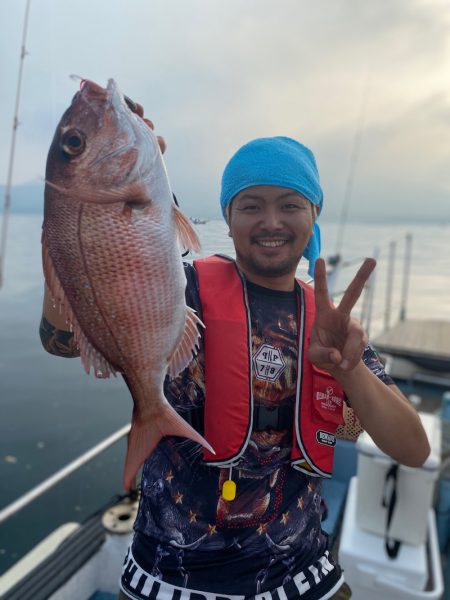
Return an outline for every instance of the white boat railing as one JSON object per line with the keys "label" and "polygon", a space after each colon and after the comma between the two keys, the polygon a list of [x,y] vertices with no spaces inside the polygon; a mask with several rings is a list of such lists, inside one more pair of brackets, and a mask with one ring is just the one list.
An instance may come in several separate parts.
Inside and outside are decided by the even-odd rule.
{"label": "white boat railing", "polygon": [[[364,292],[361,299],[359,320],[369,335],[374,318],[380,327],[386,331],[391,327],[393,311],[398,309],[398,320],[402,321],[406,319],[406,315],[412,255],[412,237],[411,233],[405,233],[403,252],[397,252],[398,244],[397,240],[389,241],[382,247],[387,249],[383,254],[382,260],[384,268],[381,273],[382,279],[386,278],[384,288],[384,299],[378,298],[378,314],[374,314],[375,283],[380,281],[380,275],[376,268],[365,285]],[[343,261],[340,255],[335,255],[329,260],[328,283],[330,294],[334,302],[338,303],[346,288],[339,289],[341,275],[348,267],[363,263],[363,258],[356,258],[350,261]],[[394,301],[395,279],[401,275],[401,293]],[[382,254],[381,246],[376,246],[373,251],[372,255],[378,262]],[[397,274],[397,263],[400,259],[403,263],[402,272]]]}
{"label": "white boat railing", "polygon": [[123,438],[128,434],[132,424],[127,424],[81,455],[51,476],[36,486],[0,511],[0,524],[5,521],[61,481]]}

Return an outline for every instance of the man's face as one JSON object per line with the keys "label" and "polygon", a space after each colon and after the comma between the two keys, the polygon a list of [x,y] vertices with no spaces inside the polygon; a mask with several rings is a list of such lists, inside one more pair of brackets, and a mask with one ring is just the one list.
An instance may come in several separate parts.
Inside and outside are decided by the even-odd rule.
{"label": "man's face", "polygon": [[235,246],[237,263],[249,280],[261,285],[278,289],[293,289],[293,280],[300,259],[312,233],[312,228],[314,221],[312,204],[299,193],[284,187],[268,186],[253,186],[238,193],[232,202],[229,215],[230,232]]}

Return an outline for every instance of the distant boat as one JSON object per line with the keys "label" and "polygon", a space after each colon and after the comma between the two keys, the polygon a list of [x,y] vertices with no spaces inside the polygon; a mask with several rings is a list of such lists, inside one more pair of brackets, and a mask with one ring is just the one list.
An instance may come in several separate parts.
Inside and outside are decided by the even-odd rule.
{"label": "distant boat", "polygon": [[190,217],[191,222],[197,225],[204,224],[208,223],[207,222],[206,220],[200,218],[194,217]]}

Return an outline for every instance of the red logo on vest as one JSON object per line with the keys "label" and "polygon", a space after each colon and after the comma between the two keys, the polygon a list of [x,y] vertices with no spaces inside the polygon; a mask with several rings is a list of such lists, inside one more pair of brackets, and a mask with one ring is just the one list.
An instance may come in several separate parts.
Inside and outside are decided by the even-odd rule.
{"label": "red logo on vest", "polygon": [[334,395],[334,389],[332,386],[328,386],[325,393],[320,391],[316,391],[316,401],[320,401],[320,407],[325,410],[335,413],[337,410],[342,411],[342,397]]}

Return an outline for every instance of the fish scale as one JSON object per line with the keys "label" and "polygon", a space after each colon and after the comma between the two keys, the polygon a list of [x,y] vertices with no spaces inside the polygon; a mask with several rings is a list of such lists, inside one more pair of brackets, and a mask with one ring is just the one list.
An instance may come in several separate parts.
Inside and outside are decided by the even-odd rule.
{"label": "fish scale", "polygon": [[[109,215],[109,218],[101,218],[102,209],[96,206],[84,207],[81,226],[91,231],[90,223],[95,223],[94,234],[83,245],[83,252],[88,255],[90,268],[95,279],[94,288],[101,291],[102,297],[98,296],[99,308],[105,315],[114,312],[116,324],[115,329],[116,337],[120,336],[119,345],[125,352],[128,360],[135,366],[144,367],[155,344],[165,351],[166,356],[171,356],[184,327],[185,310],[179,299],[184,290],[181,264],[177,250],[173,250],[173,245],[158,241],[152,229],[152,220],[146,219],[147,227],[139,231],[119,215]],[[160,243],[158,251],[166,258],[164,278],[163,278],[161,264],[156,261],[152,248],[156,242]],[[138,336],[130,337],[130,322],[140,321],[142,331]],[[142,306],[152,306],[152,311],[142,311]],[[112,355],[106,357],[113,363],[118,361]],[[112,237],[107,233],[117,230],[117,236]],[[172,323],[172,327],[169,336],[168,326]],[[166,282],[171,280],[173,284],[169,287]],[[175,255],[170,261],[170,253]],[[96,268],[98,264],[102,265],[101,269]],[[145,247],[145,253],[139,249]]]}

